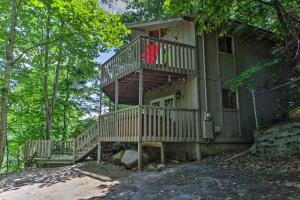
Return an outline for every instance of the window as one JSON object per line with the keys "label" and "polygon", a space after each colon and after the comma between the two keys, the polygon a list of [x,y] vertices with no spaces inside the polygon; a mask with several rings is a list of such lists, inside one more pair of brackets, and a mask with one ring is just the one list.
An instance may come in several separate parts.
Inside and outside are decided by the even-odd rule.
{"label": "window", "polygon": [[232,37],[225,36],[223,37],[218,38],[219,51],[222,52],[230,54],[234,53],[233,52],[233,50]]}
{"label": "window", "polygon": [[159,30],[152,30],[154,31],[149,31],[149,35],[150,37],[159,38]]}
{"label": "window", "polygon": [[159,38],[163,38],[166,34],[167,36],[168,30],[168,28],[162,28],[160,29],[149,31],[149,35],[150,37]]}
{"label": "window", "polygon": [[223,87],[222,92],[222,102],[223,108],[230,109],[235,109],[236,111],[237,107],[237,96],[236,92],[232,92],[232,91],[228,89],[224,89]]}
{"label": "window", "polygon": [[163,38],[166,34],[167,36],[168,30],[167,28],[166,28],[162,28],[160,31],[160,38]]}
{"label": "window", "polygon": [[151,101],[150,100],[150,105],[154,106],[158,106],[170,108],[175,108],[175,99],[174,95],[170,95],[172,96],[169,96],[161,98],[155,99]]}
{"label": "window", "polygon": [[154,106],[158,106],[159,108],[160,104],[160,101],[155,101],[151,102],[151,105]]}

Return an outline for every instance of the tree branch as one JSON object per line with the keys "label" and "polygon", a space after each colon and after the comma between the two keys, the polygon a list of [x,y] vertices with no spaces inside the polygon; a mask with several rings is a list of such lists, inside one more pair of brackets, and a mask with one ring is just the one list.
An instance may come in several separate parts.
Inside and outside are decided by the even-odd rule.
{"label": "tree branch", "polygon": [[53,40],[48,41],[36,44],[28,48],[23,51],[22,52],[13,62],[13,65],[18,61],[28,52],[38,47],[39,47],[53,43],[57,42],[58,41],[63,39],[72,35],[74,35],[74,33],[70,34],[72,33],[68,34],[62,37],[53,39]]}

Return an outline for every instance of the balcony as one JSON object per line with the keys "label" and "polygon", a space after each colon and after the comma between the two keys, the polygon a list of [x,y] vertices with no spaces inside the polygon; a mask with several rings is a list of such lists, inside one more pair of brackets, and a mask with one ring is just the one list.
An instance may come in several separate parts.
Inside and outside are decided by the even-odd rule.
{"label": "balcony", "polygon": [[119,51],[112,57],[102,65],[101,77],[102,83],[102,87],[105,87],[112,83],[116,80],[121,78],[134,72],[141,68],[145,69],[165,72],[169,72],[175,74],[196,75],[196,63],[195,54],[196,50],[194,46],[189,45],[172,41],[154,38],[143,36],[137,36],[134,40]]}

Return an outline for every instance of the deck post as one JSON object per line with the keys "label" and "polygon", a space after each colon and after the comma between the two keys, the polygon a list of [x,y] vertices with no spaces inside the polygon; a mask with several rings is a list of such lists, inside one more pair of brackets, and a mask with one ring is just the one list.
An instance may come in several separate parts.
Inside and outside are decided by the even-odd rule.
{"label": "deck post", "polygon": [[195,142],[196,146],[196,158],[199,162],[202,158],[201,151],[201,144],[197,142],[196,144]]}
{"label": "deck post", "polygon": [[51,156],[51,140],[49,140],[47,141],[48,145],[48,149],[47,156],[50,160]]}
{"label": "deck post", "polygon": [[161,144],[161,164],[165,164],[165,145],[162,141]]}
{"label": "deck post", "polygon": [[118,78],[115,82],[115,111],[119,110],[118,109],[119,99],[119,80]]}
{"label": "deck post", "polygon": [[101,163],[102,151],[101,143],[99,140],[97,147],[97,162],[98,164]]}
{"label": "deck post", "polygon": [[138,170],[141,170],[142,168],[142,114],[143,96],[143,70],[141,67],[139,74],[139,101],[138,118]]}

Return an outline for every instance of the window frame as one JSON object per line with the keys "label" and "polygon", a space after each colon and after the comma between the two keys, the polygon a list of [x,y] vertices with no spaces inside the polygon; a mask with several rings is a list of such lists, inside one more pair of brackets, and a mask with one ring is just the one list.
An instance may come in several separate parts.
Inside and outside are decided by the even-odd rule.
{"label": "window frame", "polygon": [[153,106],[152,104],[158,102],[160,102],[161,107],[160,105],[160,107],[166,108],[165,106],[165,102],[163,102],[167,99],[173,99],[173,108],[176,108],[176,100],[175,95],[171,95],[167,96],[154,99],[150,101],[150,105]]}
{"label": "window frame", "polygon": [[[169,32],[169,27],[158,27],[160,28],[156,28],[148,30],[147,29],[147,34],[150,38],[151,37],[150,34],[150,32],[158,31],[158,37],[159,35],[158,39],[160,39],[164,37],[166,34],[167,36],[168,30]],[[162,36],[162,30],[166,31],[164,36]]]}
{"label": "window frame", "polygon": [[[228,55],[232,55],[233,56],[235,52],[234,43],[234,37],[230,35],[225,35],[221,37],[217,37],[217,44],[218,52],[222,54]],[[231,51],[232,51],[231,53],[223,51],[220,50],[219,39],[222,38],[222,37],[226,39],[226,38],[230,38],[231,40]],[[225,41],[226,43],[226,40]]]}
{"label": "window frame", "polygon": [[[223,95],[224,97],[223,93],[223,90],[227,90],[230,92],[228,93],[229,95],[231,91],[229,90],[231,89],[225,88],[223,87],[221,90],[221,106],[223,110],[230,111],[239,111],[239,104],[238,99],[239,101],[238,92],[239,91],[234,91],[235,97],[235,108],[231,107],[224,107],[224,100]],[[230,100],[229,99],[229,104],[231,104],[231,98],[229,98]]]}

